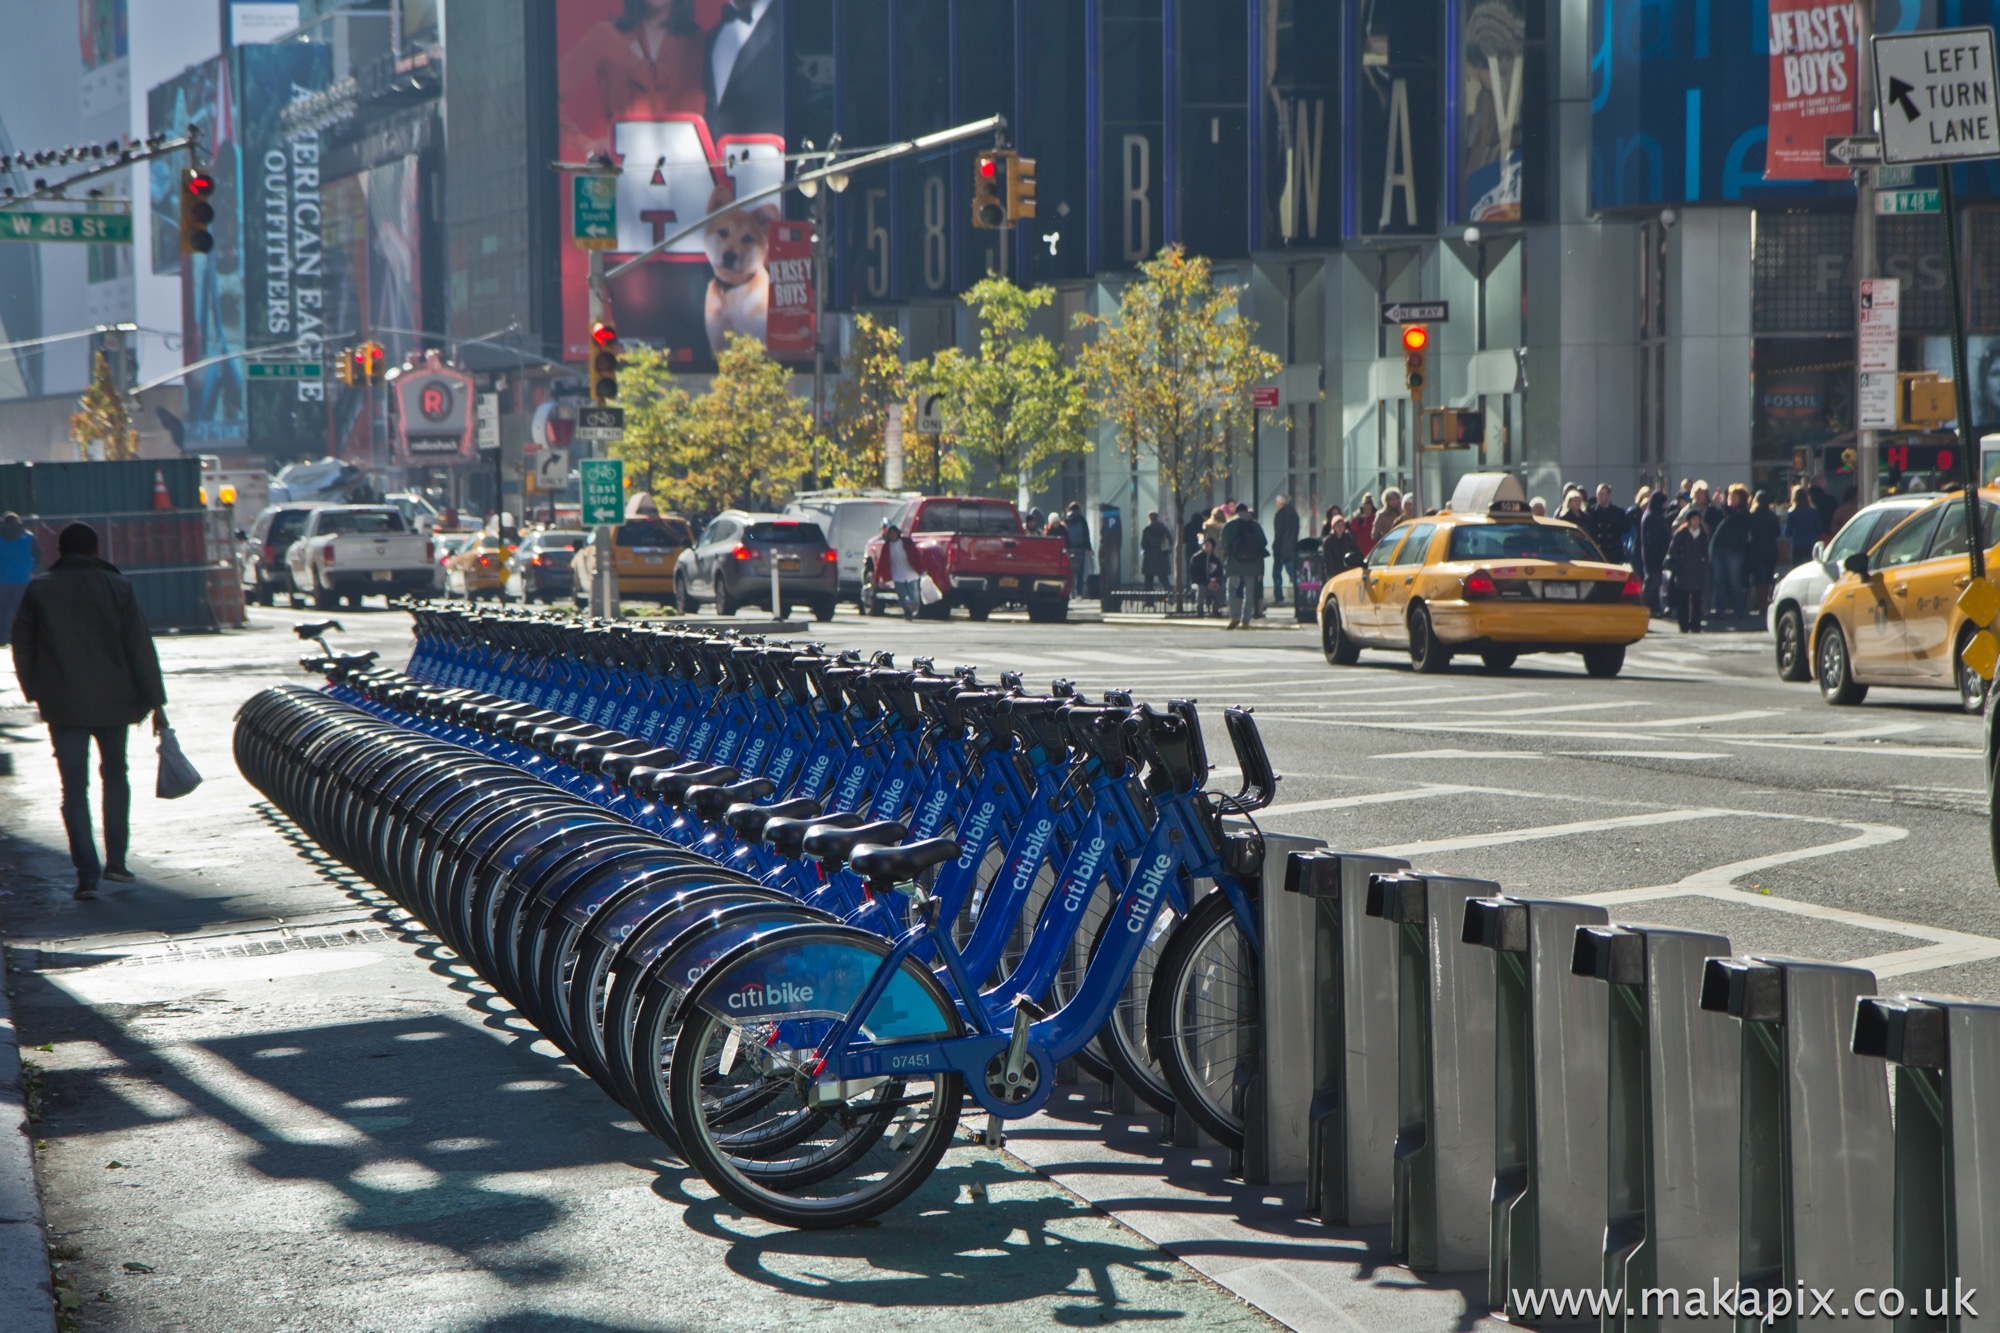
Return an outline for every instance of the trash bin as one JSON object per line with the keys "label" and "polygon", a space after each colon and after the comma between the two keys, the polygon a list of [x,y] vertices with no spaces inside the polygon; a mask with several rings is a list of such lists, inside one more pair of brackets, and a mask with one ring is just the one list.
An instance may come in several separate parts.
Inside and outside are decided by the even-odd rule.
{"label": "trash bin", "polygon": [[1494,950],[1496,1046],[1494,1097],[1496,1129],[1489,1230],[1488,1300],[1493,1308],[1518,1321],[1541,1322],[1511,1300],[1514,1292],[1545,1288],[1581,1290],[1599,1285],[1606,1181],[1608,997],[1606,988],[1572,971],[1576,929],[1609,923],[1603,907],[1567,901],[1496,897],[1468,902],[1462,942]]}
{"label": "trash bin", "polygon": [[1753,1299],[1760,1316],[1796,1316],[1797,1290],[1885,1288],[1895,1280],[1890,1252],[1882,1243],[1894,1205],[1894,1144],[1887,1083],[1878,1064],[1851,1049],[1856,1000],[1876,991],[1875,974],[1864,968],[1812,961],[1750,956],[1706,961],[1701,1008],[1738,1019],[1740,1036],[1742,1177],[1740,1219],[1739,1316],[1747,1315],[1745,1302]]}
{"label": "trash bin", "polygon": [[1728,1016],[1702,1011],[1700,999],[1706,959],[1731,953],[1726,936],[1635,924],[1578,928],[1572,964],[1577,975],[1608,983],[1606,1210],[1601,1287],[1624,1296],[1627,1322],[1605,1321],[1605,1327],[1698,1327],[1725,1326],[1688,1321],[1676,1295],[1672,1312],[1659,1310],[1663,1291],[1708,1293],[1738,1269],[1740,1146],[1740,1041]]}
{"label": "trash bin", "polygon": [[1394,1150],[1394,1191],[1390,1220],[1392,1253],[1413,1270],[1448,1272],[1483,1268],[1486,1264],[1495,1125],[1493,1101],[1495,1061],[1494,953],[1462,944],[1467,902],[1497,896],[1499,886],[1487,881],[1410,873],[1371,876],[1366,913],[1399,927],[1385,944],[1397,959],[1398,1130]]}
{"label": "trash bin", "polygon": [[[1907,995],[1892,999],[1869,997],[1857,1001],[1851,1047],[1857,1055],[1886,1059],[1894,1064],[1896,1187],[1892,1245],[1895,1289],[1922,1312],[1926,1293],[1950,1293],[1950,1324],[1935,1320],[1926,1325],[1964,1333],[2000,1327],[2000,1005],[1957,998]],[[1965,1313],[1959,1301],[1976,1288],[1978,1318]]]}
{"label": "trash bin", "polygon": [[1287,857],[1285,889],[1310,907],[1310,930],[1296,930],[1290,940],[1266,936],[1266,949],[1310,947],[1313,954],[1312,1029],[1312,1096],[1304,1118],[1307,1131],[1306,1210],[1327,1224],[1353,1226],[1388,1222],[1394,1196],[1393,1169],[1397,1119],[1396,957],[1387,940],[1391,925],[1367,917],[1368,886],[1372,877],[1407,870],[1407,863],[1395,858],[1329,851]]}

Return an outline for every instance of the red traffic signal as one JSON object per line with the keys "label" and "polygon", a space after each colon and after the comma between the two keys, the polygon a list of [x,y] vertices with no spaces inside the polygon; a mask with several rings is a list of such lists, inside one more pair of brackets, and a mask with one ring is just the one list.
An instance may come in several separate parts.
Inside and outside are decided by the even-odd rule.
{"label": "red traffic signal", "polygon": [[1406,326],[1403,330],[1401,337],[1405,352],[1407,389],[1414,398],[1421,398],[1426,382],[1426,351],[1429,339],[1427,326],[1418,324]]}
{"label": "red traffic signal", "polygon": [[994,181],[998,179],[999,173],[999,168],[997,160],[989,156],[980,158],[978,164],[978,174],[987,181]]}
{"label": "red traffic signal", "polygon": [[1402,335],[1402,342],[1407,353],[1422,353],[1427,347],[1429,339],[1427,326],[1420,324],[1405,326]]}
{"label": "red traffic signal", "polygon": [[217,183],[212,175],[198,168],[185,168],[181,177],[180,217],[180,249],[185,254],[205,254],[213,249],[214,239],[209,229],[216,217],[214,205],[210,201]]}
{"label": "red traffic signal", "polygon": [[591,358],[590,391],[593,402],[603,406],[617,397],[619,364],[617,345],[618,337],[615,326],[601,320],[592,326],[590,337],[596,349]]}
{"label": "red traffic signal", "polygon": [[1007,207],[1002,195],[1006,173],[1005,160],[1009,154],[1000,151],[979,154],[975,162],[974,196],[972,201],[973,223],[976,229],[998,229],[1007,222]]}
{"label": "red traffic signal", "polygon": [[199,198],[205,199],[213,193],[215,182],[213,176],[199,169],[189,169],[186,173],[183,186],[189,194]]}
{"label": "red traffic signal", "polygon": [[618,335],[614,327],[608,323],[600,322],[593,326],[590,336],[594,344],[601,348],[609,348],[616,343]]}

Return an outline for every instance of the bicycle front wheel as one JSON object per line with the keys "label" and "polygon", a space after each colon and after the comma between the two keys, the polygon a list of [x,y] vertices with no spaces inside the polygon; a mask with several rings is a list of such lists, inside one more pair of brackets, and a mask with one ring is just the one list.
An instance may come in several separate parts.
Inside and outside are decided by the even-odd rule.
{"label": "bicycle front wheel", "polygon": [[1261,1029],[1258,1003],[1260,964],[1226,894],[1212,893],[1196,904],[1165,944],[1154,975],[1147,1023],[1152,1051],[1177,1103],[1217,1142],[1234,1150],[1243,1146],[1244,1102],[1261,1060]]}
{"label": "bicycle front wheel", "polygon": [[[673,1118],[687,1159],[722,1196],[749,1213],[781,1225],[813,1229],[850,1225],[893,1207],[923,1183],[949,1146],[964,1091],[957,1073],[920,1073],[853,1080],[825,1098],[812,1096],[821,1063],[821,1048],[887,954],[888,942],[865,932],[839,927],[801,926],[747,944],[719,960],[687,993],[667,1084]],[[878,1043],[957,1036],[960,1028],[955,1008],[926,969],[908,960],[860,1027],[862,1038]]]}

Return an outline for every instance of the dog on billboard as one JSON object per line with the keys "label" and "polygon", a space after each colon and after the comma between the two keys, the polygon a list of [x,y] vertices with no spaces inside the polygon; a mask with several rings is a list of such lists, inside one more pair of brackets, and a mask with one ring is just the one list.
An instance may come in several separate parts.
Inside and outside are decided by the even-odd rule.
{"label": "dog on billboard", "polygon": [[[704,230],[704,249],[713,274],[705,296],[705,327],[712,350],[719,356],[732,332],[765,341],[771,282],[766,265],[770,227],[780,216],[775,202],[747,209],[731,209],[714,218]],[[714,213],[735,199],[734,186],[724,181],[712,192],[707,211]]]}

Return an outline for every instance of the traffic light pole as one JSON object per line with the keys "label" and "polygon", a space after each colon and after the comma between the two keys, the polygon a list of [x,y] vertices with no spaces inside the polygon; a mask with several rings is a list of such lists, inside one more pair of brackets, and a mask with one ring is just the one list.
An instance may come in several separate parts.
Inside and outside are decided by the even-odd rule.
{"label": "traffic light pole", "polygon": [[[1859,426],[1862,400],[1860,367],[1860,282],[1876,277],[1877,258],[1876,199],[1876,166],[1863,162],[1853,170],[1856,190],[1855,279],[1852,285],[1856,298],[1856,366],[1855,397],[1857,429],[1856,436],[1857,507],[1874,503],[1879,486],[1879,437],[1876,429]],[[1872,30],[1874,19],[1872,4],[1860,4],[1849,10],[1849,22],[1854,26],[1858,68],[1856,87],[1857,135],[1876,134],[1876,100]],[[1800,481],[1811,482],[1813,469]],[[1826,533],[1829,542],[1834,534]]]}
{"label": "traffic light pole", "polygon": [[[620,604],[615,556],[614,527],[599,523],[594,527],[592,539],[593,551],[592,576],[588,597],[588,612],[594,618],[616,618]],[[607,306],[605,292],[606,278],[602,250],[593,249],[587,252],[588,265],[589,318],[593,328],[607,320]]]}

